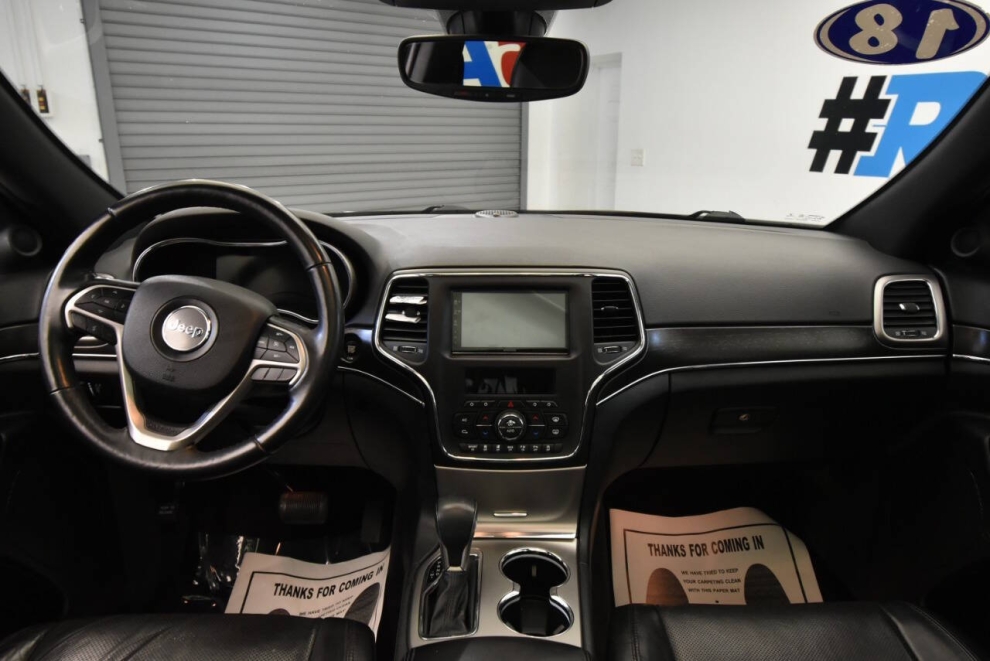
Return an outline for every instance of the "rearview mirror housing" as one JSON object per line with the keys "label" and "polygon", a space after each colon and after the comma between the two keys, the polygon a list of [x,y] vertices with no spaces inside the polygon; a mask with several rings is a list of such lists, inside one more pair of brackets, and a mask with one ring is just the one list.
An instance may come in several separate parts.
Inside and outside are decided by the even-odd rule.
{"label": "rearview mirror housing", "polygon": [[489,36],[452,35],[414,37],[403,40],[398,49],[399,72],[404,83],[413,89],[438,96],[488,102],[524,102],[572,96],[582,88],[587,78],[590,58],[585,45],[574,40],[517,36],[501,38]]}

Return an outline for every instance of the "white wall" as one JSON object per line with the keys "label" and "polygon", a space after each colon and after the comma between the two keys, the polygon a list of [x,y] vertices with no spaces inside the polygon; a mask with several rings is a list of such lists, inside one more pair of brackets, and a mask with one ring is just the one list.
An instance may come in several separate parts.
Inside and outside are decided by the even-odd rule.
{"label": "white wall", "polygon": [[[939,71],[990,71],[990,40],[961,55],[920,65],[889,67],[849,62],[824,53],[813,41],[815,26],[832,12],[849,5],[849,0],[756,0],[616,0],[598,9],[558,12],[549,36],[575,38],[587,44],[593,57],[622,54],[616,210],[688,213],[703,209],[735,211],[747,217],[776,220],[812,215],[831,221],[887,182],[886,178],[834,174],[835,153],[824,173],[809,172],[813,152],[807,148],[812,132],[825,124],[818,116],[824,99],[834,97],[844,76],[860,76],[859,96],[868,76]],[[573,154],[585,152],[586,128],[573,123],[575,106],[594,103],[594,90],[584,90],[572,98],[529,104],[529,147],[527,151],[527,206],[533,209],[582,208],[591,164]],[[645,150],[645,166],[632,166],[632,151]]]}
{"label": "white wall", "polygon": [[76,154],[87,156],[94,171],[106,180],[107,168],[85,28],[79,0],[0,0],[0,69],[16,87],[27,86],[31,91],[32,106],[37,109],[36,92],[40,84],[47,90],[51,114],[41,116],[54,133]]}

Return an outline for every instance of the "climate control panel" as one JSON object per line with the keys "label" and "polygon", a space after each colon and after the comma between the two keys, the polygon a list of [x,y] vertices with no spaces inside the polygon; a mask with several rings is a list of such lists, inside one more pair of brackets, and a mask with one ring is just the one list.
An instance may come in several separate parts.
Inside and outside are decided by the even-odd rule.
{"label": "climate control panel", "polygon": [[539,454],[547,455],[563,452],[563,439],[568,435],[568,415],[560,410],[556,400],[536,399],[471,399],[463,402],[460,413],[455,414],[453,421],[453,435],[458,439],[461,452],[471,455],[516,455]]}

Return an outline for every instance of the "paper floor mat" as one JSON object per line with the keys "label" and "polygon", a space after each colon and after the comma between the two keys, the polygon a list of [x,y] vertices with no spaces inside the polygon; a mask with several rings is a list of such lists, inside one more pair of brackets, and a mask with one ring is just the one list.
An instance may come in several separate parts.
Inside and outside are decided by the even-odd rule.
{"label": "paper floor mat", "polygon": [[367,624],[376,634],[381,615],[389,560],[389,549],[342,563],[326,564],[311,563],[285,557],[253,553],[245,554],[225,613],[240,613],[290,615],[315,618],[342,617]]}
{"label": "paper floor mat", "polygon": [[735,605],[805,603],[823,601],[807,549],[803,542],[759,510],[748,508],[737,508],[698,516],[666,517],[610,509],[614,598],[617,606],[633,603],[669,606],[692,604],[722,604]]}

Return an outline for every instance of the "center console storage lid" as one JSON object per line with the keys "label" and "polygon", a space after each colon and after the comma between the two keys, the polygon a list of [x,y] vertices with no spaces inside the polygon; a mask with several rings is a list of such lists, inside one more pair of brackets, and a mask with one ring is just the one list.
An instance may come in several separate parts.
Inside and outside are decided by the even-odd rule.
{"label": "center console storage lid", "polygon": [[434,643],[411,649],[405,661],[589,661],[590,658],[583,649],[560,643],[552,642],[546,640],[502,637],[476,637],[450,640]]}

